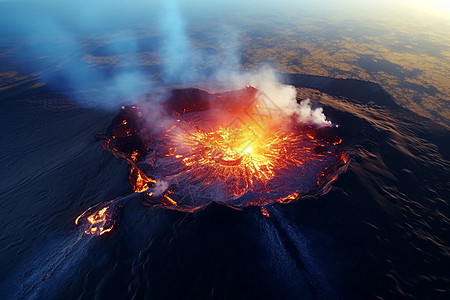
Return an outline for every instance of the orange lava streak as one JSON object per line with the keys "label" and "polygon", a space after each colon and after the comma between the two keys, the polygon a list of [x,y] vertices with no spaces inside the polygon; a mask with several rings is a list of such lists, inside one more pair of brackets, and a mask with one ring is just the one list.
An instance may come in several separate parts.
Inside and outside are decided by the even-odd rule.
{"label": "orange lava streak", "polygon": [[298,198],[299,197],[299,193],[295,193],[293,194],[288,196],[277,200],[275,201],[281,203],[291,200],[294,200]]}
{"label": "orange lava streak", "polygon": [[130,181],[133,186],[133,190],[136,192],[140,193],[145,191],[150,187],[149,184],[154,184],[156,181],[150,178],[140,169],[137,166],[133,165],[131,170],[130,173]]}
{"label": "orange lava streak", "polygon": [[177,202],[175,201],[167,195],[164,195],[164,198],[168,201],[173,205],[177,206]]}

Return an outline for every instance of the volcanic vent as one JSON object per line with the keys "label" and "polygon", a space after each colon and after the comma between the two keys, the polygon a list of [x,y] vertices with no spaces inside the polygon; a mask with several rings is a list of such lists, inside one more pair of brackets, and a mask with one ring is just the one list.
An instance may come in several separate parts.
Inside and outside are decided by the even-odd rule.
{"label": "volcanic vent", "polygon": [[183,89],[173,90],[158,107],[145,102],[132,106],[124,106],[105,135],[100,136],[106,140],[102,146],[118,157],[124,158],[131,164],[130,183],[145,203],[179,210],[194,211],[212,202],[219,202],[235,207],[254,205],[262,206],[275,202],[284,203],[297,199],[302,195],[328,186],[347,163],[346,155],[339,148],[341,140],[334,132],[333,126],[315,126],[299,122],[295,115],[286,115],[267,95],[252,87],[248,86],[241,90],[217,93],[210,93],[197,89]]}

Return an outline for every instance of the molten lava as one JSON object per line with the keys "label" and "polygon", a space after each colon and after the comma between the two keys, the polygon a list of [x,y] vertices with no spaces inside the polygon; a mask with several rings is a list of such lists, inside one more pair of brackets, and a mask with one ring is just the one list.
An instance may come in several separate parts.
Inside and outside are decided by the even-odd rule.
{"label": "molten lava", "polygon": [[283,203],[295,200],[302,195],[318,188],[337,175],[347,162],[347,156],[337,148],[342,140],[332,132],[333,128],[315,127],[297,122],[294,116],[286,116],[258,90],[248,86],[242,90],[220,93],[209,93],[196,89],[174,90],[171,95],[162,105],[166,130],[148,124],[146,117],[154,107],[145,102],[136,106],[124,106],[110,128],[108,134],[99,136],[106,140],[102,147],[112,152],[115,156],[124,158],[131,164],[130,181],[134,191],[138,193],[145,203],[164,206],[172,209],[193,211],[212,202],[219,202],[236,207],[255,205],[263,206],[275,202]]}
{"label": "molten lava", "polygon": [[[342,141],[334,132],[332,126],[320,127],[299,123],[294,115],[287,116],[263,94],[248,85],[244,90],[220,93],[209,93],[195,89],[173,90],[155,117],[155,106],[146,102],[133,106],[124,106],[108,130],[107,134],[96,135],[100,139],[104,139],[103,148],[124,159],[131,165],[129,180],[134,193],[88,209],[75,220],[76,225],[82,220],[86,225],[85,235],[101,235],[111,231],[115,224],[115,215],[122,202],[136,195],[146,204],[163,206],[167,208],[192,212],[212,202],[219,202],[232,207],[260,206],[263,216],[270,217],[266,206],[276,202],[285,203],[293,201],[304,195],[315,191],[321,193],[326,192],[332,183],[348,164],[348,156],[338,148]],[[161,119],[159,123],[152,120],[159,115]]]}
{"label": "molten lava", "polygon": [[149,189],[149,185],[155,183],[155,181],[150,178],[140,169],[135,165],[133,165],[130,174],[130,182],[135,192],[140,193],[144,192]]}
{"label": "molten lava", "polygon": [[251,189],[256,190],[266,187],[267,183],[277,175],[279,170],[285,169],[289,166],[302,166],[306,154],[311,155],[311,148],[301,146],[301,136],[290,132],[284,132],[278,129],[269,128],[265,130],[249,127],[232,128],[226,127],[220,127],[213,131],[203,131],[188,122],[165,132],[171,146],[166,155],[179,160],[186,168],[182,172],[190,172],[190,181],[202,180],[207,184],[218,182],[225,182],[226,200],[241,196]]}
{"label": "molten lava", "polygon": [[87,210],[77,217],[75,221],[75,225],[79,225],[80,218],[87,221],[87,228],[85,231],[85,235],[102,235],[105,233],[110,232],[113,228],[115,224],[114,213],[115,215],[115,205],[106,205],[100,209],[94,210],[93,206]]}

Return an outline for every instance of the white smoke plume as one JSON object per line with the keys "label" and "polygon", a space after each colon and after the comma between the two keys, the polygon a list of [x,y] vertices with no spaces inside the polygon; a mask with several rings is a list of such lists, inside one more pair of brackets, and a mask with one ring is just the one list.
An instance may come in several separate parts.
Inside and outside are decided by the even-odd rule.
{"label": "white smoke plume", "polygon": [[159,197],[163,195],[167,190],[169,188],[169,184],[167,181],[161,180],[157,180],[159,181],[156,181],[155,185],[152,190],[154,198],[155,197]]}
{"label": "white smoke plume", "polygon": [[248,72],[243,72],[230,74],[218,73],[217,80],[231,84],[235,88],[241,88],[246,85],[250,85],[261,91],[273,104],[277,109],[281,110],[284,115],[289,116],[294,115],[299,122],[320,125],[331,125],[331,121],[327,120],[322,108],[321,107],[313,108],[309,99],[304,100],[299,103],[297,101],[297,92],[295,87],[290,85],[281,84],[279,76],[273,68],[265,66],[254,71]]}

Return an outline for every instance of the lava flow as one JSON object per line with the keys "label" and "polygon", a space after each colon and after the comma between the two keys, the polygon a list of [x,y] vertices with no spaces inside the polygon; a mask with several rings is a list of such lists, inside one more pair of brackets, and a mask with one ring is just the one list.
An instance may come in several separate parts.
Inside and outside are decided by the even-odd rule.
{"label": "lava flow", "polygon": [[110,232],[113,228],[115,224],[115,220],[114,216],[116,212],[115,210],[115,206],[112,201],[101,208],[96,210],[95,209],[97,206],[89,208],[79,216],[76,219],[74,224],[79,225],[80,219],[86,217],[88,227],[85,231],[86,235],[90,234],[95,235],[95,234],[102,235],[105,233]]}
{"label": "lava flow", "polygon": [[242,207],[252,205],[264,205],[276,202],[288,202],[296,199],[302,194],[308,193],[336,175],[337,170],[346,163],[346,155],[337,148],[342,139],[332,133],[334,128],[307,125],[297,122],[295,116],[284,116],[281,110],[262,93],[252,86],[241,90],[221,93],[209,93],[195,89],[174,90],[162,105],[165,115],[164,120],[167,128],[163,129],[148,125],[145,117],[152,108],[145,102],[137,106],[125,106],[114,121],[103,147],[126,160],[132,165],[130,182],[136,192],[140,192],[144,201],[150,204],[161,204],[173,209],[193,211],[211,202],[220,202],[236,207]]}
{"label": "lava flow", "polygon": [[[295,115],[286,115],[266,96],[255,88],[248,86],[242,90],[219,93],[210,93],[195,89],[173,90],[158,112],[162,122],[149,123],[147,117],[156,108],[147,102],[132,106],[124,106],[106,134],[96,136],[105,140],[103,148],[124,159],[131,165],[129,180],[133,189],[145,204],[163,206],[167,208],[192,212],[212,202],[219,202],[232,207],[260,206],[264,215],[270,217],[265,207],[274,202],[285,203],[293,201],[305,194],[326,189],[346,167],[348,159],[346,154],[338,148],[342,141],[334,132],[332,127],[314,126],[298,122]],[[90,227],[85,234],[104,233],[113,227],[105,227],[110,213],[107,205],[87,217]]]}

